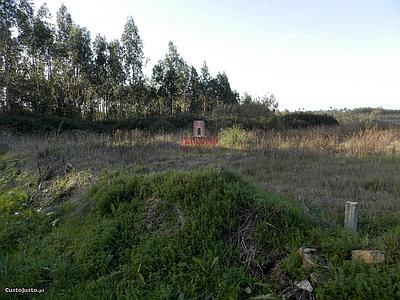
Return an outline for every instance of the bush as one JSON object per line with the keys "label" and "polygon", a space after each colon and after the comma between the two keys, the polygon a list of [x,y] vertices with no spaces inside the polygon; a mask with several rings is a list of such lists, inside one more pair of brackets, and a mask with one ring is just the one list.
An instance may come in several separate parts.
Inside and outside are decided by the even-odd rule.
{"label": "bush", "polygon": [[153,116],[132,118],[123,120],[112,120],[94,121],[78,119],[71,119],[45,115],[36,114],[25,112],[11,114],[0,113],[0,128],[11,132],[21,134],[37,132],[37,133],[58,132],[58,133],[73,130],[79,130],[97,132],[111,132],[118,129],[123,130],[139,129],[143,130],[147,130],[151,132],[157,132],[161,131],[170,132],[177,130],[191,128],[193,120],[197,117],[183,113],[172,116]]}
{"label": "bush", "polygon": [[274,115],[274,113],[269,105],[258,102],[250,102],[248,103],[229,105],[220,106],[213,110],[212,115],[212,121],[220,128],[225,128],[237,125],[245,129],[269,129],[270,125],[269,124]]}
{"label": "bush", "polygon": [[321,126],[335,126],[339,124],[337,120],[333,117],[327,114],[323,115],[311,113],[303,112],[299,112],[297,113],[287,114],[280,117],[280,119],[278,122],[279,126],[285,128],[290,129],[294,129],[310,127]]}
{"label": "bush", "polygon": [[0,194],[0,213],[3,212],[15,212],[20,209],[25,205],[27,206],[28,204],[28,199],[29,201],[28,195],[24,192],[15,190],[11,190],[3,194]]}
{"label": "bush", "polygon": [[122,202],[128,202],[132,201],[134,195],[138,184],[138,178],[135,176],[130,176],[129,178],[125,178],[118,176],[112,179],[106,184],[101,186],[97,186],[89,192],[90,197],[96,198],[96,205],[97,209],[102,215],[106,215],[111,213],[112,209],[116,208]]}
{"label": "bush", "polygon": [[222,130],[219,134],[219,144],[223,146],[224,147],[243,147],[248,141],[248,135],[246,131],[237,126],[232,126],[234,127],[227,128]]}

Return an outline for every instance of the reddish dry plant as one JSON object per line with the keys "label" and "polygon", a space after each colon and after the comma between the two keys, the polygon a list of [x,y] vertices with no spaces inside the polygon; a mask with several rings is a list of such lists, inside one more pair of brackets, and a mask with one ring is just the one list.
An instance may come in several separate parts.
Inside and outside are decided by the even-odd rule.
{"label": "reddish dry plant", "polygon": [[180,146],[186,147],[189,146],[214,146],[218,145],[218,137],[197,137],[185,136],[181,136],[180,141]]}

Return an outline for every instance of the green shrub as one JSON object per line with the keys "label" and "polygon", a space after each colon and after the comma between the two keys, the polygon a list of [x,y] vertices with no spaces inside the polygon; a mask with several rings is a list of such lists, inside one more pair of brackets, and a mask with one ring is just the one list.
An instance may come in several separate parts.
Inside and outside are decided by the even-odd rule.
{"label": "green shrub", "polygon": [[336,268],[331,271],[330,277],[326,283],[317,289],[317,299],[357,299],[361,300],[366,299],[386,299],[388,300],[400,298],[400,273],[398,269],[398,265],[375,265],[369,266],[359,262],[354,261],[344,262],[343,266]]}
{"label": "green shrub", "polygon": [[393,263],[400,263],[400,226],[396,226],[378,238],[377,244],[378,248],[383,250],[386,256],[386,259]]}
{"label": "green shrub", "polygon": [[348,231],[343,228],[337,227],[339,228],[332,228],[329,230],[324,230],[324,231],[319,228],[314,229],[310,233],[310,241],[312,245],[315,245],[319,252],[324,254],[328,258],[331,263],[338,265],[342,264],[345,260],[350,259],[351,251],[359,248],[361,243],[360,238],[358,235]]}
{"label": "green shrub", "polygon": [[116,177],[109,179],[102,185],[98,185],[93,188],[89,193],[90,198],[95,198],[96,202],[96,206],[99,212],[103,215],[110,214],[112,210],[116,208],[121,202],[131,202],[136,191],[138,184],[138,180],[139,180],[137,176],[131,176],[127,178],[123,175],[117,175]]}
{"label": "green shrub", "polygon": [[6,193],[0,194],[0,212],[15,212],[23,207],[23,205],[28,205],[28,199],[29,201],[28,195],[24,192],[16,190],[10,190],[10,191]]}
{"label": "green shrub", "polygon": [[308,272],[303,269],[302,266],[302,262],[297,249],[295,249],[284,258],[281,260],[278,266],[280,272],[285,274],[291,278],[292,279],[297,280],[301,280],[306,277],[308,276]]}
{"label": "green shrub", "polygon": [[14,187],[14,183],[21,174],[20,168],[21,164],[21,159],[15,155],[14,155],[7,152],[3,154],[0,153],[0,194],[4,192],[9,191],[10,188]]}
{"label": "green shrub", "polygon": [[248,141],[248,136],[247,132],[243,129],[237,126],[232,126],[232,127],[224,129],[219,133],[219,144],[223,146],[224,147],[243,147]]}
{"label": "green shrub", "polygon": [[339,124],[337,120],[332,116],[325,114],[319,114],[304,112],[299,112],[295,113],[287,114],[280,116],[278,123],[277,121],[279,127],[293,129],[310,127],[321,126],[335,126]]}
{"label": "green shrub", "polygon": [[41,237],[42,234],[48,231],[51,220],[50,217],[29,209],[25,209],[14,213],[4,212],[0,212],[0,255],[2,251],[8,252],[12,249],[17,249],[20,245],[25,243],[29,240],[34,240]]}

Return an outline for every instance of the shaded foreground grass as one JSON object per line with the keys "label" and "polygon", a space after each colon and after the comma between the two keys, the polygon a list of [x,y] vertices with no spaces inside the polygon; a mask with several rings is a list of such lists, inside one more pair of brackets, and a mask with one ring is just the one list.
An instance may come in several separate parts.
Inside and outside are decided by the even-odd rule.
{"label": "shaded foreground grass", "polygon": [[104,174],[85,196],[86,207],[79,216],[72,215],[73,208],[61,204],[49,213],[33,210],[34,205],[22,200],[20,195],[3,194],[0,201],[9,205],[2,205],[0,216],[0,263],[1,267],[0,278],[2,292],[7,287],[27,287],[44,288],[46,292],[36,298],[62,299],[244,299],[259,295],[276,294],[295,280],[305,279],[309,275],[301,267],[296,250],[303,245],[312,245],[328,258],[332,268],[326,280],[317,290],[317,297],[323,299],[394,299],[399,297],[400,267],[399,255],[400,229],[396,228],[373,239],[369,244],[383,247],[389,257],[384,264],[369,267],[356,262],[348,262],[350,251],[364,245],[363,238],[334,227],[324,227],[291,200],[265,192],[240,178],[237,174],[221,169],[207,168],[191,172],[178,171],[144,174],[115,172]]}

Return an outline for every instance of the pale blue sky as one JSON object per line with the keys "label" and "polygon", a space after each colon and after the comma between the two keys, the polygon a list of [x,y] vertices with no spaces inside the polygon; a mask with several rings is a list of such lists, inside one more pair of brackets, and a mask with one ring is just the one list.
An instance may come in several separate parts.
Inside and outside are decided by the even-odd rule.
{"label": "pale blue sky", "polygon": [[[47,3],[54,17],[62,1],[67,7],[75,22],[91,31],[93,39],[98,32],[110,39],[120,37],[126,18],[130,15],[134,18],[144,43],[145,54],[150,60],[145,72],[150,75],[152,66],[166,54],[168,41],[172,40],[185,60],[200,69],[202,61],[206,60],[213,75],[220,71],[226,71],[233,88],[242,93],[247,92],[254,95],[274,93],[282,109],[294,110],[300,108],[308,110],[319,109],[369,106],[400,109],[400,0],[346,0],[325,1],[307,0],[285,0],[247,1],[240,0],[200,1],[173,0],[169,1],[143,0],[102,1],[86,0],[48,0]],[[44,1],[34,0],[37,9]]]}

